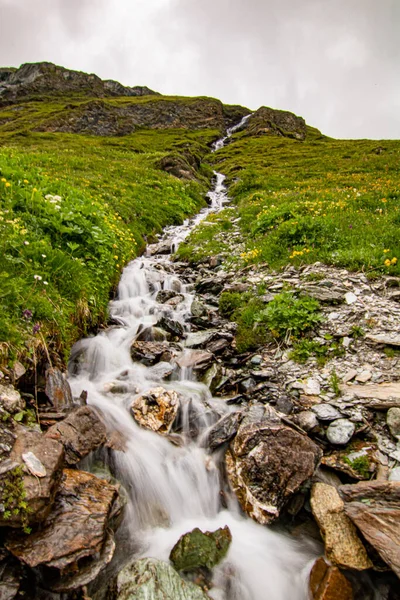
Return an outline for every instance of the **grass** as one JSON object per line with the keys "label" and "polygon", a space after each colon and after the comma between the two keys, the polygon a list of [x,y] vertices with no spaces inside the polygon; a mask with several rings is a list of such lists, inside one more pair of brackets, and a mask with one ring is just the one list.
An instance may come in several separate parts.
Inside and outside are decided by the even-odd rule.
{"label": "grass", "polygon": [[[273,270],[291,264],[298,266],[318,261],[328,264],[371,273],[400,275],[400,239],[398,234],[400,223],[400,172],[398,168],[400,153],[400,141],[336,140],[326,138],[309,129],[309,136],[304,142],[271,136],[249,137],[236,133],[234,142],[208,158],[212,166],[226,175],[231,185],[230,190],[237,216],[241,217],[240,225],[245,248],[237,258],[238,265],[267,263]],[[181,248],[181,254],[191,255],[200,252],[203,259],[207,256],[207,247],[198,248],[197,240],[200,235],[197,231],[195,236],[187,240],[187,248]],[[213,237],[218,236],[219,230],[214,228]]]}
{"label": "grass", "polygon": [[125,264],[141,252],[149,240],[166,225],[180,222],[205,204],[204,196],[209,186],[210,168],[200,168],[197,181],[180,180],[160,170],[159,166],[161,158],[183,150],[200,159],[216,132],[208,131],[196,132],[167,130],[163,131],[139,131],[123,138],[105,138],[63,134],[29,133],[0,136],[0,364],[12,363],[17,357],[26,364],[37,359],[37,354],[50,352],[51,356],[65,361],[72,343],[106,321],[107,305]]}

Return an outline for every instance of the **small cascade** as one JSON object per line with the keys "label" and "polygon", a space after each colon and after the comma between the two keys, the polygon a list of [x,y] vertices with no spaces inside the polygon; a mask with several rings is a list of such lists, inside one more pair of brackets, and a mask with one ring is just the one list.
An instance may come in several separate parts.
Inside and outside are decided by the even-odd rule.
{"label": "small cascade", "polygon": [[227,129],[226,135],[222,138],[214,143],[212,147],[213,152],[217,151],[223,148],[226,144],[226,143],[232,136],[235,132],[241,130],[245,125],[249,119],[252,115],[252,112],[242,118],[240,122],[232,127]]}
{"label": "small cascade", "polygon": [[[217,600],[306,600],[308,575],[314,555],[314,551],[285,535],[259,525],[243,515],[233,494],[227,492],[225,507],[221,506],[220,490],[224,487],[220,468],[223,457],[216,453],[211,455],[201,443],[204,432],[222,415],[233,409],[211,395],[209,388],[196,380],[190,367],[175,369],[166,361],[148,367],[131,359],[131,343],[147,335],[156,340],[158,323],[165,318],[181,325],[184,332],[190,331],[190,309],[193,299],[193,289],[178,277],[170,255],[157,253],[157,247],[168,245],[173,252],[196,225],[210,213],[219,211],[228,200],[223,174],[216,173],[214,189],[208,193],[209,206],[198,215],[180,226],[166,228],[159,244],[149,247],[146,255],[133,260],[123,271],[116,299],[110,303],[110,317],[114,325],[94,337],[83,340],[75,345],[71,356],[69,380],[75,397],[85,389],[88,393],[88,403],[99,408],[105,416],[110,431],[115,431],[121,448],[112,452],[111,463],[113,471],[128,493],[128,502],[122,527],[133,548],[131,559],[149,556],[167,560],[171,549],[182,534],[196,527],[210,531],[226,525],[230,527],[233,539],[227,558],[214,571],[214,586],[208,594]],[[171,443],[171,439],[139,426],[129,412],[133,400],[159,386],[179,395],[181,406],[180,415],[179,444]],[[169,289],[180,295],[178,304],[170,305],[160,302],[159,293]],[[217,142],[215,149],[222,147],[226,139],[246,122],[248,115],[237,126],[230,129],[224,139]]]}

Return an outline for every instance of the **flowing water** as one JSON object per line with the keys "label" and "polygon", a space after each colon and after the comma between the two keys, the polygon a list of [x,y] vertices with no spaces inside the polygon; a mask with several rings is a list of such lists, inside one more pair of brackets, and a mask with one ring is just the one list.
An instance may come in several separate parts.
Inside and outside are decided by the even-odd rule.
{"label": "flowing water", "polygon": [[[166,362],[150,367],[131,361],[130,345],[144,330],[151,331],[163,315],[180,322],[186,331],[190,330],[190,308],[194,297],[192,288],[178,277],[169,255],[151,254],[153,247],[148,254],[132,261],[124,270],[119,284],[117,298],[110,305],[110,316],[115,325],[91,338],[83,340],[74,347],[71,359],[72,371],[69,380],[75,396],[79,396],[82,390],[88,390],[88,403],[99,408],[105,416],[110,431],[116,431],[123,450],[112,451],[112,465],[117,477],[123,484],[129,497],[122,526],[136,551],[128,558],[153,557],[168,560],[169,552],[182,534],[196,527],[211,531],[227,524],[231,529],[233,540],[227,557],[214,571],[214,585],[209,595],[216,600],[304,600],[308,598],[307,585],[309,571],[315,552],[297,540],[257,524],[242,514],[233,495],[228,490],[224,509],[221,505],[221,478],[220,463],[223,458],[219,453],[209,454],[199,441],[208,427],[229,409],[221,399],[213,399],[208,388],[197,381],[189,369],[181,369],[165,380],[172,367]],[[178,446],[167,438],[140,427],[130,415],[129,408],[135,396],[160,385],[166,389],[178,391],[181,401],[181,428]],[[159,243],[174,250],[200,220],[212,211],[219,211],[228,200],[223,175],[217,174],[213,191],[209,193],[209,207],[181,226],[167,228]],[[182,301],[174,308],[156,301],[159,290],[173,290],[182,295]],[[216,150],[223,146],[225,138],[215,145]],[[193,438],[194,426],[199,434]],[[246,117],[236,128],[242,127]]]}

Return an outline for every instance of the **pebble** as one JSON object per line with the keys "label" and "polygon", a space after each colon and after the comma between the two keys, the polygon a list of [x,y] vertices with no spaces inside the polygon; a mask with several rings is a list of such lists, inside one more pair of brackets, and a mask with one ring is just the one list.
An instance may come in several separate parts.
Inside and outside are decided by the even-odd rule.
{"label": "pebble", "polygon": [[372,375],[373,374],[369,371],[365,370],[356,376],[356,381],[357,381],[361,383],[365,383],[371,379]]}
{"label": "pebble", "polygon": [[357,296],[352,292],[347,292],[344,297],[347,304],[350,305],[356,302],[357,302]]}
{"label": "pebble", "polygon": [[304,386],[304,393],[307,395],[319,395],[321,390],[320,385],[317,379],[312,378],[308,378]]}
{"label": "pebble", "polygon": [[391,481],[400,482],[400,467],[396,467],[390,471],[389,478],[388,477],[389,481]]}
{"label": "pebble", "polygon": [[353,435],[355,431],[355,425],[350,421],[346,419],[337,419],[330,424],[326,432],[327,438],[330,443],[337,445],[345,445],[349,442]]}
{"label": "pebble", "polygon": [[357,376],[357,370],[353,369],[349,369],[343,377],[342,379],[343,383],[347,383],[352,380]]}

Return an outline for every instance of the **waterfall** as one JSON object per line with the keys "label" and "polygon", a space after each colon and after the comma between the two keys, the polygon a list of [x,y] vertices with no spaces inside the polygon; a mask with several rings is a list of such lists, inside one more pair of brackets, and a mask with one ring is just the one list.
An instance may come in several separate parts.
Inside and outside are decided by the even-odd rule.
{"label": "waterfall", "polygon": [[[194,422],[200,435],[223,414],[234,409],[219,399],[214,399],[206,386],[195,379],[190,369],[181,369],[179,376],[166,381],[163,376],[170,370],[167,362],[148,367],[132,361],[130,345],[145,329],[154,327],[162,316],[169,316],[181,324],[185,331],[190,331],[189,320],[193,291],[176,273],[170,255],[153,254],[151,246],[147,254],[132,261],[124,270],[119,284],[117,297],[110,305],[110,315],[115,325],[93,337],[79,342],[72,351],[73,373],[68,377],[75,397],[83,390],[88,391],[88,403],[99,408],[105,417],[109,430],[117,432],[122,449],[112,451],[113,471],[128,493],[128,502],[122,527],[136,549],[129,558],[152,557],[168,560],[169,552],[182,534],[196,527],[211,531],[226,524],[230,527],[233,539],[228,555],[214,571],[214,586],[209,593],[216,600],[306,600],[308,596],[308,576],[315,552],[304,543],[260,525],[243,515],[233,494],[227,491],[225,507],[221,505],[221,489],[224,485],[221,474],[222,453],[210,454],[190,431]],[[140,427],[130,414],[129,409],[134,398],[159,385],[180,395],[182,406],[180,445],[175,445],[167,438]],[[195,226],[210,213],[220,211],[228,200],[223,174],[216,173],[214,189],[209,192],[210,205],[197,216],[180,226],[166,228],[161,241],[175,250]],[[183,299],[175,306],[167,306],[157,301],[157,292],[171,289],[180,293]],[[245,123],[247,116],[215,145],[215,149],[222,147],[228,137]]]}

